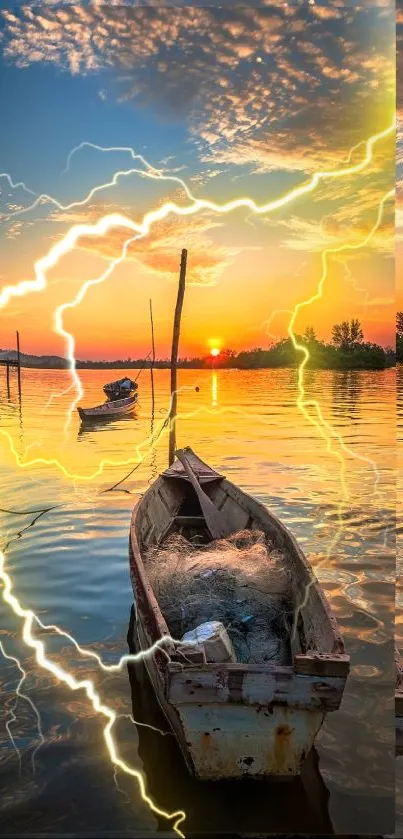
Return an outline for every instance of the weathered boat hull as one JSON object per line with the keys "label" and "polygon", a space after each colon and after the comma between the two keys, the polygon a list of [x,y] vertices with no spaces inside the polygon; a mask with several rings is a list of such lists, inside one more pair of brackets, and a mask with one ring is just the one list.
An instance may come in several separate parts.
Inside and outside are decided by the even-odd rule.
{"label": "weathered boat hull", "polygon": [[[293,556],[296,572],[294,576],[296,607],[307,647],[302,650],[297,639],[293,645],[293,665],[287,667],[274,664],[185,664],[175,656],[175,645],[164,646],[170,656],[159,650],[145,657],[145,664],[157,699],[176,736],[190,771],[200,779],[212,780],[267,776],[290,777],[299,774],[304,759],[311,750],[326,713],[339,708],[350,664],[335,622],[317,581],[299,547],[287,529],[259,503],[211,470],[210,475],[200,467],[199,478],[217,506],[225,509],[226,516],[233,517],[234,530],[257,527],[263,530]],[[183,521],[180,511],[184,482],[176,463],[177,478],[170,469],[152,485],[133,511],[130,544],[130,561],[136,611],[134,626],[137,648],[144,651],[169,632],[156,600],[142,560],[142,552],[147,544],[157,544],[175,525],[175,519]]]}
{"label": "weathered boat hull", "polygon": [[82,421],[93,421],[109,419],[125,415],[131,412],[135,409],[137,401],[137,394],[134,394],[133,396],[112,402],[106,402],[93,408],[85,409],[78,407],[77,410]]}
{"label": "weathered boat hull", "polygon": [[304,759],[311,749],[324,717],[323,713],[288,708],[275,705],[271,713],[267,712],[266,706],[238,704],[222,706],[204,704],[201,708],[184,704],[177,709],[197,777],[201,779],[210,779],[274,776],[294,776],[299,774]]}

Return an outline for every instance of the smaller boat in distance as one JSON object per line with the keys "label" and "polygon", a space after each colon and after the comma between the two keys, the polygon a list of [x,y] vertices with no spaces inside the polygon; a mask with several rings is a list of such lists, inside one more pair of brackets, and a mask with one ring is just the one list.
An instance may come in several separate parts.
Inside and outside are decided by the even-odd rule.
{"label": "smaller boat in distance", "polygon": [[100,405],[86,409],[78,407],[77,410],[82,421],[88,420],[93,421],[110,418],[113,418],[125,415],[133,411],[136,406],[137,400],[137,393],[132,396],[121,399],[106,402]]}
{"label": "smaller boat in distance", "polygon": [[94,421],[102,419],[110,419],[128,414],[134,410],[137,401],[138,393],[137,395],[138,386],[136,382],[125,376],[124,378],[107,384],[103,387],[104,392],[107,397],[107,401],[100,405],[85,409],[78,406],[77,410],[82,421]]}
{"label": "smaller boat in distance", "polygon": [[[178,459],[153,483],[134,508],[130,534],[130,567],[136,613],[129,645],[132,650],[144,652],[168,635],[163,647],[143,656],[153,690],[178,742],[190,773],[205,781],[249,777],[298,775],[328,712],[338,710],[349,671],[349,660],[335,619],[325,595],[302,550],[288,529],[272,512],[198,458],[189,447],[176,453]],[[234,649],[229,656],[208,655],[204,640],[189,647],[186,638],[209,626],[208,620],[223,628]]]}
{"label": "smaller boat in distance", "polygon": [[396,676],[395,695],[395,717],[396,755],[401,756],[403,755],[403,660],[398,648],[395,648],[395,672]]}

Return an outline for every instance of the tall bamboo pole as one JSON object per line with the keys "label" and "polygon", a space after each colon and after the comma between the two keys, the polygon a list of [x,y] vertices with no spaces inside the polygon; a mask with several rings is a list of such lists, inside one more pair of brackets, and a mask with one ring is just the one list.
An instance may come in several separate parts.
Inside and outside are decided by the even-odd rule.
{"label": "tall bamboo pole", "polygon": [[176,448],[176,425],[177,403],[177,366],[181,316],[185,289],[187,258],[187,250],[183,248],[181,256],[180,273],[174,320],[171,359],[171,399],[170,422],[169,451],[169,465],[173,464]]}
{"label": "tall bamboo pole", "polygon": [[155,480],[157,476],[156,440],[154,440],[155,407],[154,373],[155,355],[155,347],[154,328],[152,304],[152,300],[150,298],[149,305],[150,311],[151,331],[152,347],[150,367],[151,389],[151,410],[150,433],[151,452],[150,465],[150,474],[153,480]]}
{"label": "tall bamboo pole", "polygon": [[152,301],[151,299],[149,300],[150,314],[151,327],[152,345],[152,365],[154,365],[155,359],[155,350],[154,329],[153,318],[152,305]]}
{"label": "tall bamboo pole", "polygon": [[150,365],[151,386],[152,404],[151,429],[152,434],[153,433],[154,421],[155,406],[154,383],[153,371],[154,367],[155,359],[155,350],[154,327],[153,319],[152,302],[151,298],[149,302],[150,316],[151,326],[152,348],[152,355]]}

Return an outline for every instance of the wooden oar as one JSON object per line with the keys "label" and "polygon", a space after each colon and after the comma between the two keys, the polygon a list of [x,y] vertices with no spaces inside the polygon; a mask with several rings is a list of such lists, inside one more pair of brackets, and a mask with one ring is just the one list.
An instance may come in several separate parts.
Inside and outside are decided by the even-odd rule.
{"label": "wooden oar", "polygon": [[225,538],[233,532],[233,529],[226,520],[223,514],[218,510],[202,488],[183,450],[176,450],[175,455],[182,464],[191,484],[194,488],[200,502],[200,505],[207,525],[213,539]]}

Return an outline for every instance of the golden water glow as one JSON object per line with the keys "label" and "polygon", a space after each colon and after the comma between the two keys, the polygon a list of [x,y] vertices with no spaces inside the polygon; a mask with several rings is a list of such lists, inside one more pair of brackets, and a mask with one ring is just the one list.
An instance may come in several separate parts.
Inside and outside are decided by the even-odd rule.
{"label": "golden water glow", "polygon": [[216,407],[218,403],[218,380],[217,373],[213,371],[212,376],[211,382],[212,400],[212,407]]}
{"label": "golden water glow", "polygon": [[[74,349],[74,338],[63,328],[63,312],[81,302],[90,286],[104,281],[111,272],[125,257],[128,245],[137,238],[147,235],[155,221],[161,220],[171,213],[179,215],[190,215],[203,208],[225,213],[244,205],[256,213],[269,212],[314,189],[322,178],[341,177],[362,171],[372,159],[372,153],[375,142],[387,136],[394,129],[394,125],[366,141],[366,154],[364,160],[354,166],[332,172],[317,174],[304,186],[290,191],[284,198],[259,208],[251,199],[240,199],[220,206],[200,199],[195,199],[194,204],[186,208],[180,208],[170,201],[160,208],[147,214],[140,226],[118,213],[106,216],[94,225],[77,225],[35,265],[36,279],[4,289],[0,297],[0,301],[4,306],[13,297],[44,289],[46,285],[46,271],[57,263],[59,258],[74,247],[82,235],[93,236],[103,234],[115,226],[127,227],[137,234],[126,241],[122,254],[112,262],[102,276],[85,283],[74,300],[58,307],[55,313],[55,330],[66,338],[67,351],[78,396],[69,411],[69,415],[83,392],[80,381],[75,370]],[[36,617],[32,611],[24,609],[13,593],[11,580],[4,567],[4,556],[0,555],[0,578],[3,583],[3,597],[15,614],[24,619],[22,636],[26,645],[35,651],[37,663],[74,690],[83,689],[93,705],[94,710],[108,719],[104,731],[104,736],[109,755],[112,763],[137,780],[143,799],[155,813],[169,819],[175,819],[174,827],[179,836],[184,836],[178,828],[186,816],[182,811],[170,814],[158,808],[147,794],[142,775],[119,757],[112,732],[117,716],[114,711],[102,703],[91,680],[78,681],[46,656],[44,644],[33,637],[32,626]],[[319,402],[305,399],[304,372],[309,356],[307,349],[296,341],[294,330],[294,324],[301,308],[309,305],[322,296],[323,288],[327,275],[327,256],[331,253],[339,253],[346,249],[357,249],[365,247],[378,228],[381,221],[384,203],[394,192],[384,196],[380,204],[376,223],[366,238],[353,246],[344,245],[336,249],[328,249],[322,254],[323,270],[316,293],[296,306],[290,321],[288,331],[296,349],[303,355],[298,374],[298,407],[310,423],[314,424],[327,446],[327,450],[340,460],[340,476],[342,491],[339,508],[340,528],[342,527],[341,514],[342,507],[348,496],[345,478],[345,461],[342,453],[333,449],[333,439],[336,438],[343,452],[371,464],[375,472],[375,490],[377,490],[378,473],[375,462],[348,449],[341,438],[324,419]],[[56,458],[49,459],[39,458],[23,462],[19,456],[9,433],[1,429],[2,434],[7,438],[18,465],[25,467],[36,464],[56,465],[67,477],[74,477]],[[102,472],[103,466],[114,461],[102,461],[96,472],[90,476],[73,475],[76,478],[91,479]],[[339,537],[338,532],[327,549],[329,554]],[[148,451],[153,442],[149,440],[137,447],[138,451],[149,442]],[[307,411],[308,407],[315,407],[316,417]],[[210,351],[213,356],[220,354],[216,347]],[[133,463],[133,458],[122,463]]]}
{"label": "golden water glow", "polygon": [[[11,608],[14,614],[23,619],[22,637],[25,644],[35,651],[36,660],[39,665],[53,675],[56,679],[65,684],[73,691],[84,690],[95,711],[108,719],[104,729],[104,738],[111,761],[115,766],[137,781],[142,799],[155,814],[174,821],[174,830],[181,837],[185,837],[179,827],[185,818],[185,814],[182,810],[170,813],[159,808],[147,793],[143,776],[119,756],[112,732],[118,716],[114,711],[102,702],[93,682],[89,679],[78,680],[65,670],[62,666],[50,660],[46,654],[44,642],[35,638],[32,632],[34,621],[44,627],[44,625],[31,610],[24,609],[17,598],[13,593],[12,581],[5,569],[5,555],[0,550],[0,579],[3,584],[3,599]],[[56,626],[47,627],[68,638],[80,653],[95,658],[104,670],[121,669],[125,660],[133,660],[139,656],[126,656],[116,665],[107,667],[93,651],[83,650],[68,633],[64,633]],[[21,666],[17,659],[14,659],[21,670]]]}
{"label": "golden water glow", "polygon": [[[359,250],[365,248],[369,243],[381,224],[385,203],[394,196],[394,190],[390,190],[382,198],[379,205],[375,223],[364,239],[355,244],[341,245],[337,248],[330,248],[325,250],[322,255],[322,273],[316,293],[296,306],[290,320],[288,331],[296,350],[302,354],[302,360],[298,370],[298,390],[299,394],[297,402],[299,408],[309,422],[315,426],[326,443],[328,451],[334,453],[340,463],[340,480],[342,491],[338,508],[339,528],[330,542],[325,556],[322,562],[326,562],[340,538],[343,528],[342,512],[344,505],[349,499],[349,494],[346,481],[346,467],[345,454],[349,454],[368,464],[374,472],[374,496],[379,496],[379,484],[380,476],[376,462],[372,459],[354,452],[346,445],[341,437],[324,418],[321,407],[316,399],[306,399],[304,380],[304,372],[310,357],[307,347],[299,343],[294,332],[294,325],[300,309],[311,304],[322,297],[324,285],[328,275],[328,256],[342,253],[348,250]],[[309,591],[316,579],[313,574],[311,580],[306,587],[304,596],[294,615],[292,635],[294,640],[297,629],[299,614],[307,602]],[[333,439],[338,440],[340,451],[333,449]],[[315,409],[316,417],[307,410],[308,406]]]}
{"label": "golden water glow", "polygon": [[[247,208],[257,215],[269,213],[316,189],[322,180],[345,177],[360,173],[371,163],[375,144],[391,135],[395,129],[395,116],[390,126],[358,144],[350,151],[348,162],[360,145],[365,145],[365,154],[359,163],[348,165],[333,171],[315,173],[310,180],[298,187],[292,189],[280,198],[259,205],[253,200],[247,197],[220,204],[204,199],[193,199],[193,203],[185,207],[180,207],[170,200],[158,208],[147,213],[140,224],[119,213],[114,213],[103,217],[94,224],[84,224],[74,225],[62,239],[51,247],[47,255],[35,263],[35,280],[22,282],[14,286],[5,287],[0,294],[0,305],[5,306],[15,296],[25,295],[31,291],[41,291],[47,287],[47,271],[56,265],[62,256],[71,251],[83,236],[95,237],[104,235],[113,228],[118,227],[128,228],[136,234],[126,240],[121,254],[115,259],[111,261],[106,271],[95,279],[86,281],[81,287],[74,300],[58,306],[54,314],[55,331],[64,337],[66,342],[66,355],[69,360],[76,391],[76,397],[69,407],[65,429],[67,430],[71,421],[72,413],[83,393],[80,379],[75,368],[75,344],[73,336],[65,330],[63,323],[63,312],[68,308],[74,308],[82,301],[91,286],[102,283],[125,258],[129,244],[135,240],[148,235],[154,224],[172,214],[179,216],[192,216],[205,208],[219,214],[225,214],[242,207]],[[34,459],[23,464],[16,454],[10,435],[2,430],[1,433],[6,437],[19,465],[31,465],[38,463],[57,466],[69,477],[87,477],[72,474],[56,459]],[[307,302],[295,306],[289,329],[291,335],[294,320],[300,310]],[[305,356],[301,363],[302,374],[307,361]],[[309,304],[322,295],[317,294],[309,299]],[[323,287],[323,279],[319,287]]]}

